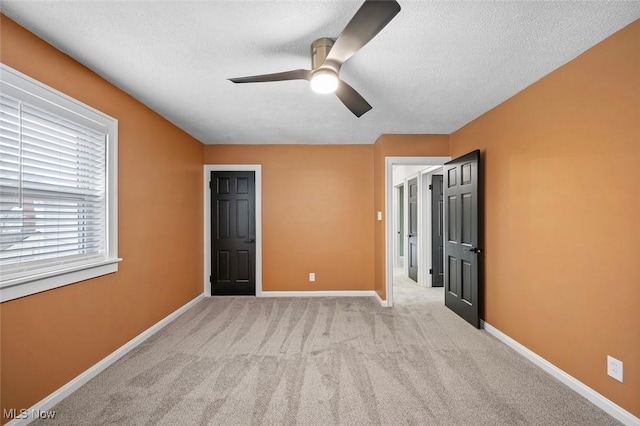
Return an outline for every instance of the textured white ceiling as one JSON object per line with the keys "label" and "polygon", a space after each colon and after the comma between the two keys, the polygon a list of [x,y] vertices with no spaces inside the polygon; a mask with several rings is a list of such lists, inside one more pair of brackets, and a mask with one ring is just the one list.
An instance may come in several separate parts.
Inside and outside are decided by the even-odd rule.
{"label": "textured white ceiling", "polygon": [[352,115],[334,95],[313,94],[306,81],[296,81],[234,85],[227,78],[310,67],[310,43],[320,37],[337,37],[363,1],[6,1],[1,1],[2,12],[119,87],[204,143],[372,143],[382,133],[451,133],[555,69],[640,16],[640,1],[502,1],[399,1],[403,9],[379,35],[344,65],[340,76],[362,94],[374,108],[359,119]]}

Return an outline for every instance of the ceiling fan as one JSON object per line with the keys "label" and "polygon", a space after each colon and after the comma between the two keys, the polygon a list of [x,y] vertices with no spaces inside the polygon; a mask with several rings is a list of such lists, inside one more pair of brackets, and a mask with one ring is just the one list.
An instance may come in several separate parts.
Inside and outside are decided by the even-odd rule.
{"label": "ceiling fan", "polygon": [[310,81],[311,89],[319,93],[335,93],[342,103],[357,117],[361,116],[373,107],[352,87],[339,78],[340,69],[345,62],[379,33],[395,16],[401,9],[399,4],[395,1],[366,0],[335,41],[330,38],[322,38],[312,42],[312,70],[300,69],[277,73],[228,79],[235,83],[247,83],[281,81],[302,79]]}

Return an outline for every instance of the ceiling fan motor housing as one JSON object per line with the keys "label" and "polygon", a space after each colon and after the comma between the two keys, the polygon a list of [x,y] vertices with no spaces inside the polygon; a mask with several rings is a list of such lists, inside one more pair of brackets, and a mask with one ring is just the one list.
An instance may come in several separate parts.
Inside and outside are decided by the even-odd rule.
{"label": "ceiling fan motor housing", "polygon": [[334,43],[334,40],[330,38],[321,38],[314,41],[311,46],[312,54],[312,70],[314,70],[321,66],[329,53]]}

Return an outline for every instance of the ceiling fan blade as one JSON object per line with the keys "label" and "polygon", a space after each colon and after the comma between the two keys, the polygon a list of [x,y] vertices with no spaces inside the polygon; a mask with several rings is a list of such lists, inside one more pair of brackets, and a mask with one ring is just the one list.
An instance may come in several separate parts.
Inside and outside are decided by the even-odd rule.
{"label": "ceiling fan blade", "polygon": [[400,5],[395,1],[366,0],[347,25],[335,42],[323,64],[333,68],[338,71],[341,65],[379,33],[396,15],[401,10]]}
{"label": "ceiling fan blade", "polygon": [[294,70],[283,72],[270,74],[233,78],[227,79],[235,83],[244,83],[267,82],[282,81],[303,79],[305,80],[309,80],[311,76],[311,71],[303,69]]}
{"label": "ceiling fan blade", "polygon": [[362,115],[373,108],[371,106],[355,89],[340,79],[338,87],[335,93],[342,102],[352,113],[358,117],[362,116]]}

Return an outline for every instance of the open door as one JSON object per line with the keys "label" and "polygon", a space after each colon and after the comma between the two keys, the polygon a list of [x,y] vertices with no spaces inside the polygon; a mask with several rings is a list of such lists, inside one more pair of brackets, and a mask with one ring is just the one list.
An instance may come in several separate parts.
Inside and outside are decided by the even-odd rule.
{"label": "open door", "polygon": [[481,184],[480,179],[480,151],[476,150],[463,156],[447,162],[444,167],[444,209],[446,221],[444,235],[445,245],[444,249],[445,253],[444,281],[445,285],[445,305],[478,329],[480,327],[479,302],[480,286],[479,275],[481,256],[481,250],[479,246],[479,196]]}

